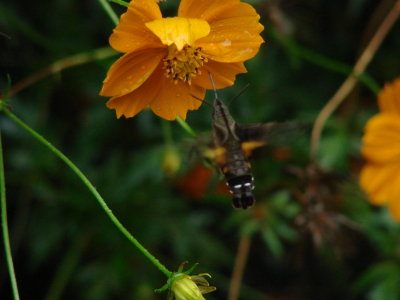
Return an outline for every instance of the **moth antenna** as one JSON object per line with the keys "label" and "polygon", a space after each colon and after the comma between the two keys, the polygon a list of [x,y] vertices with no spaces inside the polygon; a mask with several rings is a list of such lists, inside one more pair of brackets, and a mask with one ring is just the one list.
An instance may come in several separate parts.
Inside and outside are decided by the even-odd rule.
{"label": "moth antenna", "polygon": [[210,71],[209,74],[212,86],[214,91],[215,97],[215,99],[218,99],[217,90],[216,92],[215,83],[213,77]]}
{"label": "moth antenna", "polygon": [[230,106],[230,105],[233,101],[237,99],[249,88],[250,84],[251,83],[247,83],[239,92],[239,93],[232,98],[228,103],[228,106]]}
{"label": "moth antenna", "polygon": [[205,100],[198,97],[192,94],[190,95],[195,99],[200,101],[206,104],[212,108],[213,107],[210,103]]}

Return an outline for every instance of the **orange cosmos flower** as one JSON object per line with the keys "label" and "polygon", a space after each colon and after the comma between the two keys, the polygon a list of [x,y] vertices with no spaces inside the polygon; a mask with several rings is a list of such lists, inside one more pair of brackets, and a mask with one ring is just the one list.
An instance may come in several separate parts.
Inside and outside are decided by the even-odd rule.
{"label": "orange cosmos flower", "polygon": [[365,132],[363,139],[362,152],[367,161],[361,172],[360,179],[361,186],[366,192],[369,198],[370,202],[376,205],[383,205],[387,204],[391,213],[396,220],[400,222],[400,77],[392,83],[385,85],[378,98],[379,107],[381,112],[370,119],[366,125]]}
{"label": "orange cosmos flower", "polygon": [[132,0],[126,13],[121,16],[119,25],[115,28],[110,38],[110,44],[116,50],[125,54],[112,65],[103,84],[100,95],[111,97],[106,106],[116,110],[117,117],[132,117],[148,106],[157,115],[168,120],[173,120],[178,116],[185,119],[187,111],[198,109],[202,102],[192,96],[203,99],[206,89],[212,88],[208,72],[212,74],[217,88],[233,85],[236,74],[247,72],[243,62],[255,56],[263,40],[259,35],[263,28],[259,21],[259,16],[251,5],[235,0],[181,0],[177,17],[163,18],[156,0]]}

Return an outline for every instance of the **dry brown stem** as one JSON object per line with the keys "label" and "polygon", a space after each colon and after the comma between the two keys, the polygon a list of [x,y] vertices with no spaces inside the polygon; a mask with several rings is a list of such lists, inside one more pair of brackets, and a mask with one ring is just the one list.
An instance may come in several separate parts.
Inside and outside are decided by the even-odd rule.
{"label": "dry brown stem", "polygon": [[310,157],[311,161],[315,161],[319,147],[321,134],[324,126],[327,120],[336,109],[346,98],[357,83],[357,76],[362,74],[370,62],[386,36],[398,18],[400,13],[400,0],[397,0],[392,9],[388,14],[379,27],[369,43],[364,50],[355,65],[351,73],[337,91],[320,112],[315,121],[311,135],[310,150]]}
{"label": "dry brown stem", "polygon": [[117,52],[108,47],[104,47],[92,51],[78,54],[68,57],[64,58],[53,63],[47,67],[43,69],[16,83],[11,89],[8,96],[11,97],[22,90],[34,84],[40,80],[50,75],[53,75],[58,73],[65,69],[75,66],[90,62],[96,60],[104,59],[111,56],[116,54]]}
{"label": "dry brown stem", "polygon": [[251,241],[251,237],[247,235],[241,235],[236,256],[234,267],[232,274],[228,296],[228,300],[237,300],[239,296],[240,288],[242,279],[246,264],[250,247]]}

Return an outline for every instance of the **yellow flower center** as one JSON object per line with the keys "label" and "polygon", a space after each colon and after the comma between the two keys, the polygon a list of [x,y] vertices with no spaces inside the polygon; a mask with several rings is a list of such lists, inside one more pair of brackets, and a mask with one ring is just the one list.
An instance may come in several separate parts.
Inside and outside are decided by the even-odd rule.
{"label": "yellow flower center", "polygon": [[208,35],[210,31],[210,26],[205,20],[192,18],[174,17],[172,18],[164,18],[145,23],[146,27],[152,31],[160,40],[162,44],[168,46],[168,53],[164,61],[165,76],[172,79],[176,84],[179,80],[186,82],[191,83],[191,79],[200,73],[200,68],[207,62],[207,58],[202,52],[200,47],[195,47],[195,42],[199,39]]}
{"label": "yellow flower center", "polygon": [[201,52],[201,47],[194,48],[188,45],[183,48],[182,50],[178,51],[176,45],[174,44],[168,47],[168,56],[162,61],[164,62],[165,76],[172,79],[176,84],[180,80],[187,83],[191,84],[191,79],[195,77],[196,75],[201,74],[201,68],[208,60],[206,56]]}

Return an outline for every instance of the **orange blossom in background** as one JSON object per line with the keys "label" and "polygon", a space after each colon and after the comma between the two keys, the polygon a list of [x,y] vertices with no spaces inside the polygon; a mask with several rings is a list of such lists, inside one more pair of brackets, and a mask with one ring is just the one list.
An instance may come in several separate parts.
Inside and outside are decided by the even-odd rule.
{"label": "orange blossom in background", "polygon": [[370,202],[376,205],[388,205],[390,211],[393,217],[400,222],[400,77],[393,82],[385,85],[379,94],[378,101],[380,112],[371,118],[366,125],[363,139],[362,152],[367,161],[361,172],[360,179],[361,186],[367,194]]}

